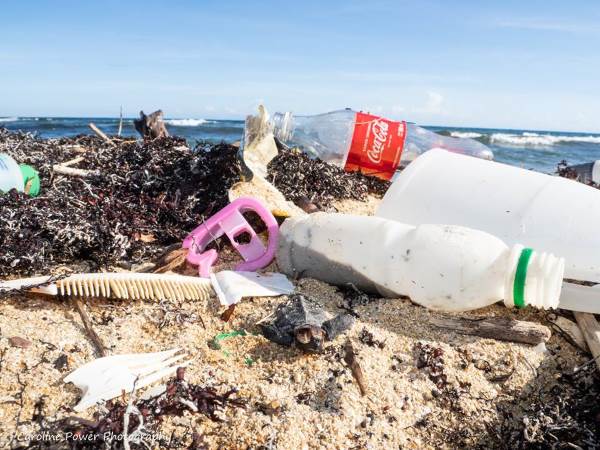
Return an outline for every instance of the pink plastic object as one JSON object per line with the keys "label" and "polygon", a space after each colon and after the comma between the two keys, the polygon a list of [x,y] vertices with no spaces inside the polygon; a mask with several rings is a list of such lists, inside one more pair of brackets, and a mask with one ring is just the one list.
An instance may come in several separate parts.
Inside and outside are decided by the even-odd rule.
{"label": "pink plastic object", "polygon": [[[241,271],[255,271],[268,265],[274,257],[277,246],[279,231],[277,222],[273,215],[258,200],[248,197],[243,197],[235,200],[220,211],[202,223],[187,236],[183,242],[183,248],[189,249],[187,261],[198,266],[200,277],[210,277],[211,268],[217,258],[217,251],[213,249],[204,251],[205,247],[211,242],[226,234],[234,248],[239,252],[245,261],[237,266],[234,270]],[[250,211],[256,212],[266,225],[268,230],[268,243],[266,248],[253,229],[241,214]],[[248,243],[239,243],[234,239],[247,232],[251,236]]]}

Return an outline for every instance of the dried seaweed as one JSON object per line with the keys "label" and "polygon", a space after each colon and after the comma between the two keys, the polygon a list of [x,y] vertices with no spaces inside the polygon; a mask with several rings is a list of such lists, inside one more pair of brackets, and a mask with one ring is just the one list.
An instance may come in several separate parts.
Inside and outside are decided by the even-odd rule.
{"label": "dried seaweed", "polygon": [[380,349],[385,348],[385,342],[379,340],[374,337],[373,333],[369,332],[364,326],[359,335],[359,339],[362,343],[371,347],[376,347]]}
{"label": "dried seaweed", "polygon": [[596,449],[600,448],[600,378],[592,364],[581,370],[567,370],[550,380],[544,379],[542,375],[532,383],[532,391],[521,395],[523,410],[515,410],[511,405],[499,406],[501,442],[508,448],[520,449],[577,448]]}
{"label": "dried seaweed", "polygon": [[337,291],[343,296],[343,301],[337,306],[342,309],[343,309],[355,318],[360,318],[360,314],[356,311],[356,307],[360,306],[364,306],[378,299],[380,296],[365,293],[360,290],[350,283],[337,287]]}
{"label": "dried seaweed", "polygon": [[[182,416],[186,413],[202,414],[214,421],[222,421],[219,415],[227,408],[242,408],[247,404],[245,400],[233,398],[238,391],[234,388],[220,395],[213,387],[204,387],[186,382],[184,378],[185,372],[183,368],[178,368],[176,377],[168,381],[165,392],[151,398],[128,404],[120,401],[107,402],[105,412],[94,420],[88,420],[75,417],[71,417],[50,424],[44,423],[43,416],[40,422],[41,430],[40,435],[48,437],[37,442],[38,448],[44,448],[50,439],[54,442],[60,442],[71,449],[122,449],[127,435],[130,448],[134,450],[152,448],[157,444],[162,448],[180,448],[179,443],[174,447],[168,438],[160,433],[160,425],[166,416]],[[192,443],[201,444],[201,436],[192,437]]]}
{"label": "dried seaweed", "polygon": [[[124,259],[134,263],[158,255],[163,247],[178,242],[206,216],[226,205],[228,188],[238,180],[240,171],[236,156],[237,149],[231,145],[199,146],[193,152],[182,138],[163,138],[145,142],[121,141],[115,147],[91,136],[45,140],[23,133],[12,133],[0,128],[0,152],[6,152],[22,163],[33,165],[39,170],[42,181],[41,195],[35,199],[14,191],[0,196],[0,275],[31,274],[76,261],[88,261],[95,270]],[[56,176],[51,167],[76,157],[85,158],[77,167],[99,171],[100,175],[86,178]]]}
{"label": "dried seaweed", "polygon": [[416,362],[417,368],[426,370],[429,378],[436,386],[439,389],[443,389],[447,386],[448,382],[447,376],[445,372],[444,352],[442,348],[438,347],[434,347],[429,344],[419,342],[415,344]]}
{"label": "dried seaweed", "polygon": [[367,194],[371,193],[382,196],[388,189],[390,183],[375,177],[365,175],[359,172],[349,173],[338,167],[318,159],[312,159],[308,156],[296,150],[280,149],[278,155],[268,164],[268,178],[284,195],[289,200],[300,203],[310,202],[323,209],[331,207],[334,200],[347,199],[353,199],[363,201],[367,200]]}

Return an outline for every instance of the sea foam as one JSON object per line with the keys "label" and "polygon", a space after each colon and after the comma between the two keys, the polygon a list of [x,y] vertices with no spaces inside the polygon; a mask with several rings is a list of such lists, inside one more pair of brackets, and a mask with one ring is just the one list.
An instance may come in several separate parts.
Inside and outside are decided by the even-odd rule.
{"label": "sea foam", "polygon": [[581,136],[558,135],[542,134],[531,132],[524,132],[523,134],[495,133],[490,136],[490,143],[503,144],[513,146],[551,146],[563,143],[583,143],[600,144],[600,136],[589,135]]}
{"label": "sea foam", "polygon": [[194,119],[189,118],[185,119],[169,119],[165,121],[166,123],[174,126],[187,127],[193,127],[198,126],[204,124],[208,122],[206,119]]}
{"label": "sea foam", "polygon": [[468,138],[475,139],[479,138],[483,136],[481,133],[473,132],[469,132],[453,131],[449,134],[453,137],[462,138]]}

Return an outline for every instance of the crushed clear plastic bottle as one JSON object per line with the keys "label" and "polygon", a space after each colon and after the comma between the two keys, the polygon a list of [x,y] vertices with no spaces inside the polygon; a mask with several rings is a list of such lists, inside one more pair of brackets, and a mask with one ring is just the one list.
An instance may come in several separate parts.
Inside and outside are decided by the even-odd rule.
{"label": "crushed clear plastic bottle", "polygon": [[425,129],[413,123],[401,121],[394,121],[348,109],[309,116],[296,116],[289,112],[283,113],[275,113],[272,119],[273,133],[283,143],[292,147],[298,147],[311,156],[350,170],[359,170],[388,179],[392,178],[400,164],[407,164],[421,154],[433,148],[442,148],[452,152],[459,153],[489,160],[493,159],[493,153],[487,146],[473,139],[443,136]]}

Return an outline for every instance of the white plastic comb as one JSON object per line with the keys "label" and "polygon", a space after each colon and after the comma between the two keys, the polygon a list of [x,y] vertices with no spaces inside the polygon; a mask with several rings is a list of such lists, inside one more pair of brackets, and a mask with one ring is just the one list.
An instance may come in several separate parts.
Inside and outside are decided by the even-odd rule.
{"label": "white plastic comb", "polygon": [[[0,292],[18,289],[24,289],[32,292],[64,297],[101,298],[141,300],[206,300],[214,295],[210,279],[174,274],[158,274],[124,272],[120,273],[99,273],[77,274],[52,282],[53,277],[38,277],[15,280],[0,283]],[[51,282],[45,286],[35,286],[46,282]]]}

